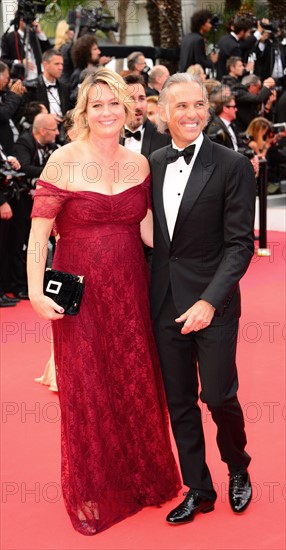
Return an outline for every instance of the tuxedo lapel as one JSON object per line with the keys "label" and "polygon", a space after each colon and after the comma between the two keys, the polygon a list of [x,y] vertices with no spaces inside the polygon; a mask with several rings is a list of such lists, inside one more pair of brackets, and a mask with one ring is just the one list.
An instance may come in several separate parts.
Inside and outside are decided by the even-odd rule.
{"label": "tuxedo lapel", "polygon": [[212,148],[211,141],[204,135],[204,140],[196,159],[192,170],[185,189],[179,210],[173,234],[173,240],[183,224],[196,202],[203,189],[207,183],[214,169],[215,164],[212,160]]}
{"label": "tuxedo lapel", "polygon": [[154,211],[156,212],[161,229],[168,247],[170,246],[170,239],[166,219],[163,201],[163,186],[166,169],[167,165],[166,158],[166,150],[171,146],[167,146],[160,150],[158,156],[158,152],[152,164],[152,175],[153,201]]}
{"label": "tuxedo lapel", "polygon": [[141,150],[141,154],[143,154],[147,159],[150,153],[150,147],[153,130],[153,126],[147,118],[145,125],[144,133],[142,143]]}

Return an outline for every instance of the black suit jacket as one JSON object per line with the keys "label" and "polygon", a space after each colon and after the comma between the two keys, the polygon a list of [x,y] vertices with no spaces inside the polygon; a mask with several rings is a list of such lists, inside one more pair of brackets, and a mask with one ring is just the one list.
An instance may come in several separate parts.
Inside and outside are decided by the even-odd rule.
{"label": "black suit jacket", "polygon": [[237,109],[236,122],[236,126],[239,132],[245,132],[251,120],[259,115],[259,111],[262,103],[266,103],[271,94],[271,90],[267,87],[263,86],[257,94],[253,94],[249,92],[247,88],[242,84],[238,84],[232,87],[231,91],[235,96]]}
{"label": "black suit jacket", "polygon": [[181,46],[179,67],[181,72],[185,72],[190,65],[199,64],[203,67],[203,69],[209,68],[213,68],[213,63],[207,58],[205,48],[205,41],[203,36],[199,33],[192,32],[194,33],[189,33],[183,38]]}
{"label": "black suit jacket", "polygon": [[247,61],[247,57],[250,52],[254,48],[257,41],[255,36],[251,35],[245,40],[237,40],[231,33],[222,37],[219,41],[218,48],[219,46],[219,54],[217,66],[217,79],[221,80],[224,75],[227,75],[226,62],[229,57],[234,56],[241,57],[243,61]]}
{"label": "black suit jacket", "polygon": [[[38,101],[44,104],[50,113],[50,107],[48,99],[47,91],[42,74],[38,78],[38,83],[37,87],[30,89],[27,98],[27,102],[34,101]],[[57,80],[57,87],[59,95],[62,113],[64,116],[66,112],[70,107],[69,89],[67,85]]]}
{"label": "black suit jacket", "polygon": [[162,190],[167,165],[166,160],[167,147],[153,153],[150,158],[153,187],[154,245],[151,278],[151,307],[153,319],[157,317],[170,284],[172,291],[173,299],[179,315],[183,313],[199,299],[204,299],[217,309],[213,324],[223,324],[240,315],[240,302],[239,281],[247,269],[254,251],[253,227],[255,206],[256,184],[252,166],[247,158],[227,148],[212,142],[205,136],[186,187],[179,210],[172,241],[170,241],[164,210]]}
{"label": "black suit jacket", "polygon": [[[171,143],[171,136],[166,134],[162,134],[158,132],[156,127],[148,118],[145,122],[145,129],[142,142],[141,149],[141,154],[148,158],[151,153]],[[120,137],[120,143],[124,145],[124,139]]]}
{"label": "black suit jacket", "polygon": [[[1,60],[6,63],[10,68],[15,60],[22,62],[26,55],[24,49],[24,45],[21,40],[20,35],[15,31],[11,32],[3,35],[1,43]],[[30,32],[30,44],[34,54],[39,75],[41,72],[41,54],[45,51],[51,47],[49,40],[41,40],[37,38],[34,32]]]}
{"label": "black suit jacket", "polygon": [[[32,179],[39,177],[43,169],[44,164],[41,164],[40,161],[38,151],[39,146],[33,135],[31,130],[22,133],[15,144],[14,149],[14,154],[17,158],[21,164],[21,170],[25,173],[27,177]],[[51,152],[57,148],[57,144],[51,143],[53,144],[49,144],[49,148],[50,152]]]}

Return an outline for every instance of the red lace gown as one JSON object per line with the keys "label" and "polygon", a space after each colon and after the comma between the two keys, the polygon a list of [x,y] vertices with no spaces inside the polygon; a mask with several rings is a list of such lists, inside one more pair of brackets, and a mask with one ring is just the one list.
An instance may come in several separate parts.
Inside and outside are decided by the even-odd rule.
{"label": "red lace gown", "polygon": [[56,225],[60,238],[57,244],[53,267],[59,270],[85,276],[85,289],[80,311],[76,317],[67,316],[53,323],[55,357],[62,423],[62,490],[67,511],[76,530],[85,535],[92,535],[149,505],[158,505],[175,496],[181,485],[176,464],[170,446],[167,411],[163,386],[153,335],[149,309],[148,271],[141,242],[139,224],[146,214],[150,199],[150,176],[143,183],[112,196],[90,191],[75,192],[62,190],[49,183],[39,180],[32,213],[33,217],[56,218]]}

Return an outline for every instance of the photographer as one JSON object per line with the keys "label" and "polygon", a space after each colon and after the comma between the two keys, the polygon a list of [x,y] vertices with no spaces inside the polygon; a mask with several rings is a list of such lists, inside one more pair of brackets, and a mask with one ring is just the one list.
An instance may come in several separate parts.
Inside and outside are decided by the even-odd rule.
{"label": "photographer", "polygon": [[22,96],[25,94],[26,90],[21,81],[10,82],[9,69],[7,65],[0,60],[0,123],[1,127],[0,138],[0,143],[6,155],[11,155],[13,152],[14,142],[18,133],[13,120],[18,116],[20,117],[20,108],[22,104]]}
{"label": "photographer", "polygon": [[260,40],[255,48],[256,59],[255,66],[255,72],[262,80],[271,76],[275,81],[277,86],[283,87],[284,81],[283,79],[286,74],[286,46],[282,44],[282,35],[281,38],[277,27],[268,20],[264,20],[263,27],[263,33]]}
{"label": "photographer", "polygon": [[271,77],[266,79],[262,83],[259,77],[255,75],[248,75],[243,78],[241,84],[238,84],[232,87],[231,92],[235,95],[237,108],[238,108],[236,122],[238,131],[245,132],[248,125],[252,119],[258,116],[270,97],[273,91],[275,85],[275,81]]}
{"label": "photographer", "polygon": [[211,17],[213,16],[209,10],[201,10],[194,13],[191,18],[191,32],[185,35],[181,44],[179,67],[181,72],[185,72],[190,65],[199,64],[205,70],[206,68],[213,69],[216,62],[217,64],[218,56],[217,52],[212,52],[208,58],[205,49],[205,36],[209,33],[212,28]]}
{"label": "photographer", "polygon": [[13,214],[13,204],[17,199],[13,197],[11,183],[14,172],[20,169],[20,162],[13,156],[6,156],[1,146],[0,147],[0,256],[1,260],[0,265],[0,308],[5,307],[14,307],[19,300],[18,298],[12,298],[6,295],[5,288],[9,280],[10,274],[10,261],[9,248]]}
{"label": "photographer", "polygon": [[253,49],[257,41],[260,40],[263,30],[260,22],[257,22],[257,28],[253,34],[250,33],[253,27],[253,21],[250,17],[240,16],[234,19],[233,30],[228,34],[223,36],[219,41],[218,48],[219,46],[219,52],[217,70],[217,77],[220,81],[224,75],[227,75],[227,70],[226,63],[229,57],[235,56],[240,58],[244,61],[248,61],[248,55]]}
{"label": "photographer", "polygon": [[[15,145],[15,153],[21,164],[21,169],[25,174],[29,186],[28,191],[32,188],[35,182],[39,177],[50,155],[57,147],[55,140],[59,132],[54,116],[51,114],[38,114],[35,118],[33,124],[32,131],[26,131],[21,135]],[[14,225],[13,252],[13,269],[11,286],[11,290],[17,298],[28,299],[26,269],[26,252],[30,227],[30,216],[33,202],[31,192],[22,193],[21,198],[15,205],[14,216],[15,221]]]}
{"label": "photographer", "polygon": [[51,47],[50,43],[45,34],[43,33],[39,24],[35,18],[31,25],[27,44],[26,41],[27,37],[26,33],[27,29],[27,24],[22,16],[21,18],[18,12],[16,12],[14,22],[15,31],[7,32],[2,36],[1,47],[2,52],[1,56],[1,60],[6,63],[11,69],[13,65],[21,63],[25,66],[26,73],[25,78],[26,83],[31,82],[41,74],[41,61],[42,53]]}
{"label": "photographer", "polygon": [[71,52],[71,57],[75,68],[72,74],[70,81],[70,85],[71,95],[73,95],[73,91],[78,87],[81,70],[82,71],[87,68],[96,68],[100,66],[103,66],[109,62],[111,58],[105,56],[101,56],[101,50],[99,49],[97,40],[95,36],[90,34],[85,34],[77,39],[75,43],[73,44]]}

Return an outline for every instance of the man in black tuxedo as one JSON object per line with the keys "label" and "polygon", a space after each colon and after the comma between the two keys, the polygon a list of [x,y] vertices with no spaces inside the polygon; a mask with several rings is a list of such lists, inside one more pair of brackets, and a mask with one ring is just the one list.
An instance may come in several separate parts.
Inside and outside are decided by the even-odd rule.
{"label": "man in black tuxedo", "polygon": [[216,52],[212,52],[208,60],[205,49],[205,35],[208,34],[212,27],[211,21],[212,13],[208,10],[202,10],[195,12],[191,18],[191,32],[185,35],[182,41],[180,52],[180,61],[179,65],[182,72],[186,71],[190,65],[200,64],[204,70],[207,68],[213,69],[218,59],[218,55]]}
{"label": "man in black tuxedo", "polygon": [[150,156],[153,184],[154,244],[151,278],[151,308],[173,431],[177,445],[184,484],[190,487],[184,501],[167,516],[167,521],[173,525],[192,521],[197,513],[213,511],[216,494],[205,458],[205,446],[200,409],[198,405],[198,365],[201,388],[200,398],[207,406],[217,427],[217,441],[222,459],[228,466],[230,478],[229,497],[232,510],[239,513],[245,510],[251,499],[251,484],[247,469],[251,457],[245,452],[246,439],[242,409],[237,398],[238,379],[235,359],[240,309],[239,281],[246,271],[254,251],[253,227],[255,204],[255,181],[253,169],[247,158],[227,148],[212,142],[202,132],[208,117],[207,92],[202,83],[191,75],[178,73],[167,80],[159,99],[158,108],[161,119],[160,130],[168,128],[172,136],[173,144],[155,152]]}
{"label": "man in black tuxedo", "polygon": [[231,87],[231,92],[235,95],[237,110],[236,125],[239,132],[245,132],[252,119],[258,116],[265,116],[262,107],[270,99],[275,82],[273,78],[270,77],[262,82],[257,75],[252,74],[243,77],[242,82]]}
{"label": "man in black tuxedo", "polygon": [[131,110],[127,117],[125,127],[125,138],[121,138],[121,142],[126,147],[134,151],[142,154],[147,158],[154,151],[170,143],[171,139],[169,135],[164,135],[158,132],[156,127],[147,117],[147,109],[146,88],[143,76],[133,73],[123,77],[127,85],[128,95],[128,100]]}
{"label": "man in black tuxedo", "polygon": [[[53,115],[58,125],[60,130],[63,117],[68,109],[70,108],[70,95],[68,86],[59,80],[63,70],[63,57],[61,53],[54,49],[49,49],[43,55],[43,74],[39,76],[37,87],[31,89],[28,96],[28,101],[37,101],[45,105],[49,113]],[[64,138],[62,135],[62,143],[64,142]]]}
{"label": "man in black tuxedo", "polygon": [[19,111],[22,101],[23,94],[27,91],[20,80],[9,84],[9,69],[7,65],[0,60],[0,122],[1,128],[0,139],[0,143],[6,155],[12,155],[15,138],[13,131],[17,131],[13,122],[13,118],[16,117]]}
{"label": "man in black tuxedo", "polygon": [[15,18],[15,30],[8,33],[4,33],[1,43],[1,60],[6,63],[11,68],[13,64],[21,63],[25,66],[26,72],[25,81],[32,81],[38,77],[41,73],[41,69],[42,53],[51,47],[50,43],[46,36],[41,29],[39,24],[36,20],[32,23],[29,35],[29,41],[26,45],[26,30],[27,26],[21,17],[20,20],[16,11]]}

